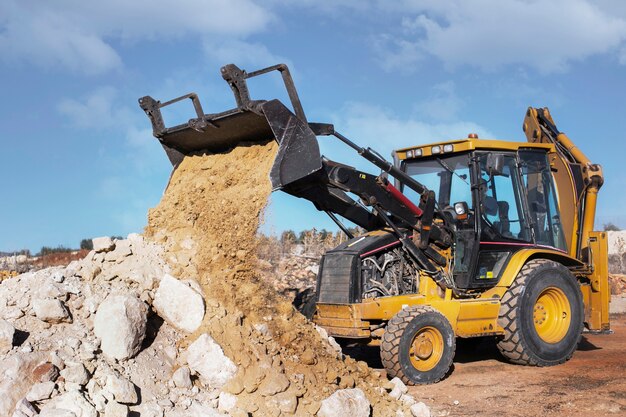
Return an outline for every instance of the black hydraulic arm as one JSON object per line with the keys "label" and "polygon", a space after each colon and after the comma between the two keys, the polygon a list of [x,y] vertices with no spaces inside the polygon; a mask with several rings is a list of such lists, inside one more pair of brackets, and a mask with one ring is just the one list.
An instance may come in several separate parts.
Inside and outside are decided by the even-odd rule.
{"label": "black hydraulic arm", "polygon": [[424,249],[428,246],[431,235],[436,239],[444,234],[437,226],[433,225],[435,206],[435,194],[413,178],[385,159],[373,149],[360,147],[343,135],[333,129],[328,129],[328,132],[356,151],[360,155],[379,168],[397,179],[403,184],[416,192],[420,195],[420,208],[423,214],[421,218],[420,226],[419,230],[420,234],[420,248]]}
{"label": "black hydraulic arm", "polygon": [[402,182],[402,183],[421,195],[427,191],[427,188],[407,174],[399,169],[390,162],[386,160],[379,154],[371,148],[364,148],[359,146],[338,132],[334,131],[331,134],[352,148],[357,151],[357,153],[382,170],[388,173]]}

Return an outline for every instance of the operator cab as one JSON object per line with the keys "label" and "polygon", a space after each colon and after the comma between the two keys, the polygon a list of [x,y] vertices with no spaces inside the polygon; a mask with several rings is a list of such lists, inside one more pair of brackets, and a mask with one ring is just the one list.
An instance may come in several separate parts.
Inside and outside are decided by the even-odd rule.
{"label": "operator cab", "polygon": [[[508,142],[472,140],[422,147],[419,152],[408,150],[397,152],[402,170],[436,193],[437,208],[441,216],[447,217],[456,229],[454,247],[454,278],[458,287],[464,289],[483,289],[496,285],[511,255],[520,249],[538,246],[547,247],[565,252],[567,248],[562,228],[555,190],[548,159],[549,147]],[[402,190],[410,200],[419,201],[419,196],[407,187]]]}

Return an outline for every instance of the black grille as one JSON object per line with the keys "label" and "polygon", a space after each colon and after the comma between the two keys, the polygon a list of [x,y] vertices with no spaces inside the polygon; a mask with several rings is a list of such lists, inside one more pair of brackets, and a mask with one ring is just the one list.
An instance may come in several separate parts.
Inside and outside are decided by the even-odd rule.
{"label": "black grille", "polygon": [[358,268],[359,257],[349,253],[335,252],[337,253],[328,253],[324,256],[318,280],[318,303],[343,304],[357,302],[360,286],[358,281],[360,268]]}

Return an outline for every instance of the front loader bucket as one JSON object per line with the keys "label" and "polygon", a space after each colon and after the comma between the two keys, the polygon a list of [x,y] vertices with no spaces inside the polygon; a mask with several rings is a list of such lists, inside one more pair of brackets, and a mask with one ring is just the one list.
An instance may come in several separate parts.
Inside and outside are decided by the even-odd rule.
{"label": "front loader bucket", "polygon": [[[285,65],[281,64],[263,69],[249,74],[230,63],[221,69],[222,77],[231,85],[237,104],[237,108],[216,114],[205,114],[196,94],[191,93],[163,103],[148,96],[139,99],[139,104],[151,120],[154,135],[162,144],[172,164],[176,167],[186,155],[197,153],[215,153],[222,152],[237,146],[253,143],[266,143],[274,138],[280,145],[270,176],[273,189],[281,189],[290,184],[306,177],[321,169],[322,163],[316,136],[308,124],[288,69]],[[275,70],[281,73],[294,110],[295,114],[278,100],[264,101],[250,100],[246,79]],[[187,123],[171,127],[166,127],[161,112],[162,108],[185,99],[191,99],[197,116]]]}
{"label": "front loader bucket", "polygon": [[277,99],[267,102],[258,102],[256,112],[239,108],[215,115],[206,115],[191,120],[186,124],[165,128],[160,111],[161,104],[150,97],[140,98],[140,104],[152,121],[154,136],[158,138],[176,167],[183,156],[198,153],[213,153],[222,152],[242,144],[266,143],[274,138],[280,145],[270,175],[273,190],[280,189],[319,170],[322,165],[319,148],[315,134],[310,128]]}
{"label": "front loader bucket", "polygon": [[193,94],[162,104],[151,97],[147,96],[140,99],[139,103],[151,120],[153,127],[153,134],[165,146],[186,155],[198,152],[205,152],[214,153],[223,151],[239,145],[243,142],[267,142],[273,138],[272,132],[264,116],[249,110],[237,108],[222,113],[209,115],[199,114],[197,118],[191,119],[188,123],[171,127],[165,127],[161,113],[160,108],[186,97],[192,98],[195,107],[198,98]]}

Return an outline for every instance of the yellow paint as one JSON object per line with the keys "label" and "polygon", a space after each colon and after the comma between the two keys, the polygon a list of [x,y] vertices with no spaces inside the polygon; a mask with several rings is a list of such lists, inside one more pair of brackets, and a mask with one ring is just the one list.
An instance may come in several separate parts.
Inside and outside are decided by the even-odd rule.
{"label": "yellow paint", "polygon": [[417,331],[411,343],[409,350],[409,356],[411,363],[418,371],[427,372],[433,369],[439,362],[443,354],[445,346],[443,336],[439,330],[431,326],[427,326]]}
{"label": "yellow paint", "polygon": [[588,245],[591,268],[591,272],[589,276],[590,285],[588,286],[587,301],[585,301],[585,314],[588,319],[588,327],[592,330],[610,330],[609,313],[610,291],[608,280],[608,255],[607,232],[594,231],[589,233],[589,240]]}
{"label": "yellow paint", "polygon": [[471,138],[434,143],[413,147],[403,148],[396,151],[396,155],[399,160],[407,160],[406,151],[416,149],[422,149],[422,156],[411,158],[416,160],[433,155],[431,151],[433,146],[440,146],[443,150],[443,145],[448,144],[453,144],[454,148],[454,152],[436,154],[443,156],[480,149],[489,150],[518,151],[521,148],[545,149],[554,152],[554,145],[541,143],[536,143],[517,142],[496,140],[474,139]]}
{"label": "yellow paint", "polygon": [[566,295],[561,288],[550,287],[543,290],[539,295],[533,309],[533,320],[535,329],[539,337],[547,343],[558,343],[566,336],[571,322],[571,307]]}

